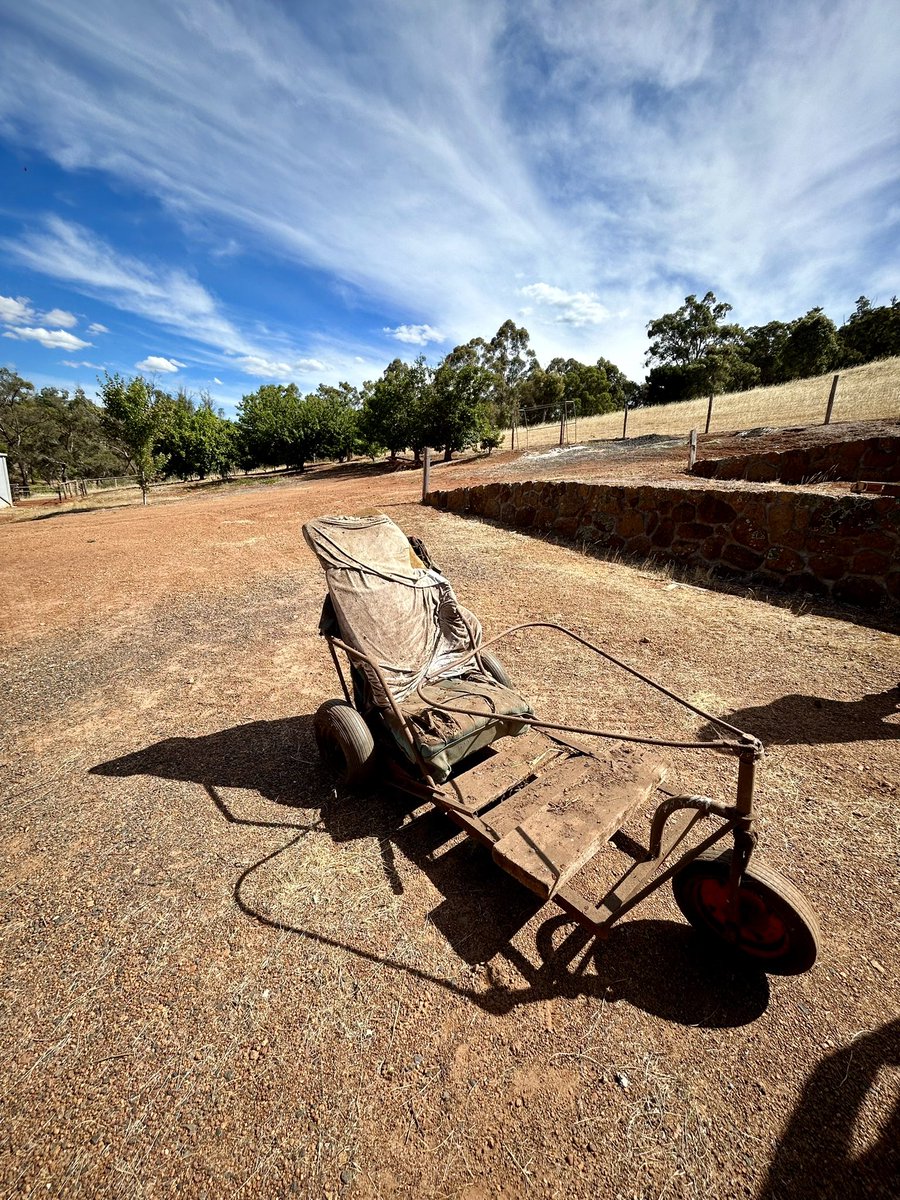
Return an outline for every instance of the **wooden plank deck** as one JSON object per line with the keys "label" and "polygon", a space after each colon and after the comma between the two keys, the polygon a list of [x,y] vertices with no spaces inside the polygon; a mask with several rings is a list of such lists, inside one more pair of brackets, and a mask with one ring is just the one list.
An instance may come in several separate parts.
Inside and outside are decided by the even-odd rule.
{"label": "wooden plank deck", "polygon": [[601,847],[623,824],[632,810],[645,801],[665,776],[665,768],[652,751],[621,742],[595,757],[574,757],[542,774],[535,782],[520,790],[484,816],[484,822],[500,835],[492,851],[494,859],[513,876],[543,898],[550,899]]}
{"label": "wooden plank deck", "polygon": [[466,812],[477,813],[512,789],[518,786],[566,755],[566,751],[537,732],[529,731],[515,738],[506,738],[492,748],[487,757],[458,776],[447,781],[442,787],[451,805]]}

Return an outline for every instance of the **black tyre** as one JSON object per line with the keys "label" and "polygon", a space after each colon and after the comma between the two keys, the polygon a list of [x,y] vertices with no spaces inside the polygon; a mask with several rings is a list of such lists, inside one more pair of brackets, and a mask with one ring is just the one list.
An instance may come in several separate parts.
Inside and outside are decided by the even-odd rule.
{"label": "black tyre", "polygon": [[374,772],[375,746],[371,731],[359,713],[344,701],[335,699],[322,704],[314,717],[314,732],[320,755],[325,763],[335,771],[343,784],[349,787],[361,787],[371,779]]}
{"label": "black tyre", "polygon": [[503,665],[497,657],[489,652],[482,652],[480,656],[485,671],[497,682],[506,687],[511,688],[512,684],[511,680]]}
{"label": "black tyre", "polygon": [[673,875],[672,883],[675,900],[685,917],[698,931],[723,943],[771,974],[792,975],[803,973],[812,967],[818,955],[820,936],[816,915],[802,895],[785,877],[753,856],[740,884],[736,920],[728,907],[728,888],[732,850],[721,851],[711,848]]}

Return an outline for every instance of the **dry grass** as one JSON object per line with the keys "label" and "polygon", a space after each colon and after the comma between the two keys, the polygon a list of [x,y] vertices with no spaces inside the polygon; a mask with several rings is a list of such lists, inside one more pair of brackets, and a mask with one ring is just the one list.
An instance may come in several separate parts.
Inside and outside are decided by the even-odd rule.
{"label": "dry grass", "polygon": [[[744,392],[725,394],[715,397],[710,432],[720,432],[767,426],[778,428],[822,423],[833,377],[830,373],[826,375]],[[841,372],[832,418],[836,422],[900,418],[900,358],[890,358]],[[636,437],[648,434],[687,434],[695,428],[702,432],[705,427],[707,399],[638,409],[628,415],[628,437]],[[581,419],[570,429],[570,440],[579,442],[622,437],[623,413]],[[556,422],[522,431],[521,447],[534,449],[558,444],[559,426]]]}

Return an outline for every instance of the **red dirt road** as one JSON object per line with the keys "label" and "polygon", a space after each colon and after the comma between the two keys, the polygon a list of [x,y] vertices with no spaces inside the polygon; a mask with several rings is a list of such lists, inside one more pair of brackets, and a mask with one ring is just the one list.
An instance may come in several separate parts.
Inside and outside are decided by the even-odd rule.
{"label": "red dirt road", "polygon": [[[176,502],[0,522],[4,710],[0,718],[4,1062],[0,1178],[5,1196],[388,1196],[709,1197],[887,1197],[896,1194],[899,904],[897,873],[900,758],[900,639],[881,630],[700,588],[416,505],[419,476],[352,469],[289,483],[190,495]],[[310,714],[339,689],[316,629],[324,585],[299,529],[312,514],[378,507],[420,537],[490,633],[521,619],[557,619],[763,738],[769,748],[759,796],[761,853],[796,882],[818,908],[826,942],[816,969],[792,980],[739,971],[708,955],[662,889],[595,948],[552,907],[538,907],[443,819],[379,790],[361,798],[338,794],[316,759]],[[516,683],[547,716],[687,731],[680,715],[557,643],[532,637],[502,652]],[[690,754],[670,762],[677,785],[728,796],[729,762]],[[441,471],[466,482],[479,468],[462,465]]]}

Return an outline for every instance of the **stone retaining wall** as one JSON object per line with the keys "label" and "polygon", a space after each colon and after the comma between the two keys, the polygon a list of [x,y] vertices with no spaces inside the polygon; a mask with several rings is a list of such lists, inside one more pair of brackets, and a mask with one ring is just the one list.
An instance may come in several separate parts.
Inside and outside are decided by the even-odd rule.
{"label": "stone retaining wall", "polygon": [[900,478],[900,436],[881,436],[800,446],[780,451],[775,450],[715,459],[704,459],[695,463],[693,474],[706,478],[768,482],[778,481],[789,484],[830,480],[899,482]]}
{"label": "stone retaining wall", "polygon": [[738,574],[785,589],[809,593],[869,607],[900,601],[900,500],[893,497],[764,490],[710,490],[658,485],[620,486],[563,481],[532,481],[494,484],[429,493],[426,503],[446,511],[486,517],[521,530],[547,531],[582,544],[639,557],[656,556],[672,560],[709,565],[721,574]]}

